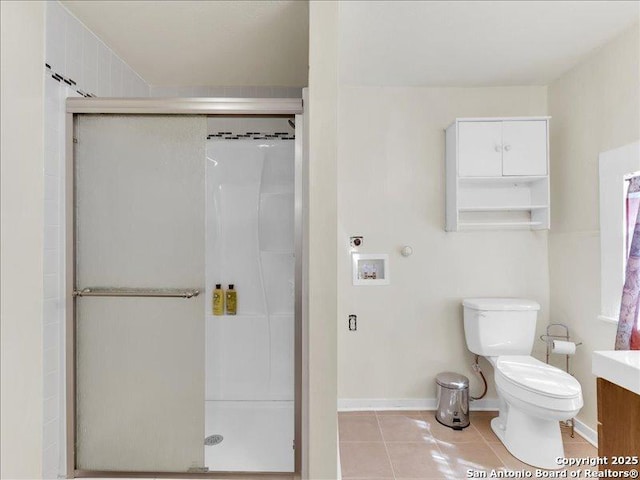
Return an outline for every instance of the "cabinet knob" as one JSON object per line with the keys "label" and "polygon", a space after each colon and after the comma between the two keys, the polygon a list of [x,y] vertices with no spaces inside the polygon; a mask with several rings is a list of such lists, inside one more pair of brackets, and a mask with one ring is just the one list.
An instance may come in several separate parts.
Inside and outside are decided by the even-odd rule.
{"label": "cabinet knob", "polygon": [[495,147],[495,151],[498,152],[500,152],[502,150],[502,146],[500,145],[496,145]]}
{"label": "cabinet knob", "polygon": [[509,145],[505,145],[504,148],[505,151],[509,151],[511,150],[511,146]]}

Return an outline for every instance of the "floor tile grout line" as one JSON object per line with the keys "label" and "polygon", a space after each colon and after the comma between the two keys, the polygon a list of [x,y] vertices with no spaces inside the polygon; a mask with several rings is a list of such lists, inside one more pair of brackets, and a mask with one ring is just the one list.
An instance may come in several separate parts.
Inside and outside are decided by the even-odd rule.
{"label": "floor tile grout line", "polygon": [[[485,437],[480,430],[476,428],[472,423],[470,426],[473,426],[479,434],[482,440],[489,449],[495,456],[499,461],[501,463],[505,470],[514,470],[509,468],[509,467],[502,459],[494,450],[489,443],[489,442]],[[489,423],[489,427],[491,430],[491,423]]]}
{"label": "floor tile grout line", "polygon": [[[449,470],[448,474],[454,475],[455,471],[451,462],[440,447],[440,441],[432,434],[430,428],[429,430],[430,434],[435,444],[438,451],[446,463]],[[469,426],[479,435],[481,439],[498,460],[503,467],[508,468],[499,456],[492,449],[482,434],[471,422]],[[427,423],[429,423],[427,416],[428,412],[435,413],[430,411],[419,412],[419,418]],[[454,442],[463,444],[472,443],[476,443],[469,440],[469,442]],[[408,442],[395,442],[398,443],[424,443],[422,442]],[[383,438],[385,445],[385,450],[387,447],[387,441]],[[382,430],[380,427],[381,435],[383,435]],[[378,418],[378,414],[376,412],[376,418]],[[393,470],[393,464],[392,466],[392,472]],[[394,479],[395,477],[395,471],[394,473]]]}
{"label": "floor tile grout line", "polygon": [[[498,460],[502,466],[506,469],[508,469],[508,467],[505,463],[490,446],[489,443],[480,430],[472,423],[470,418],[470,424],[467,428],[471,427],[479,436],[489,450]],[[444,458],[446,458],[444,453],[440,447],[439,441],[434,437],[435,442],[438,449],[440,451]],[[447,461],[451,474],[454,474],[454,469],[449,461]],[[453,442],[457,444],[461,444],[476,443],[470,441],[468,442]]]}
{"label": "floor tile grout line", "polygon": [[[345,441],[339,441],[339,443],[344,443],[348,444],[355,443],[385,443],[384,441],[380,440],[347,440]],[[418,442],[388,442],[391,443],[420,443]]]}
{"label": "floor tile grout line", "polygon": [[[451,478],[453,478],[454,472],[454,470],[450,462],[440,447],[439,440],[432,435],[435,444],[437,449],[440,454],[445,461],[449,470],[448,474],[449,473],[451,474]],[[425,421],[428,422],[428,420],[424,414],[422,416]]]}
{"label": "floor tile grout line", "polygon": [[470,426],[473,426],[480,435],[481,438],[484,443],[489,450],[499,461],[502,465],[505,470],[510,470],[508,466],[502,459],[493,449],[487,440],[482,433],[476,427],[471,424]]}
{"label": "floor tile grout line", "polygon": [[392,474],[394,480],[396,480],[395,470],[392,462],[390,456],[385,438],[381,427],[378,413],[375,410],[375,416],[383,443],[387,456],[391,470]]}
{"label": "floor tile grout line", "polygon": [[[370,416],[375,416],[381,439],[385,449],[391,470],[392,475],[394,480],[399,480],[392,463],[388,447],[390,444],[399,443],[411,443],[424,444],[420,441],[407,441],[409,440],[395,442],[386,440],[381,426],[380,417],[388,416],[379,413],[378,411],[372,411]],[[492,437],[487,438],[478,427],[472,423],[469,426],[471,430],[478,434],[483,441],[479,443],[486,446],[498,461],[499,466],[495,468],[506,469],[510,469],[503,459],[491,446]],[[446,456],[441,447],[440,442],[429,429],[429,432],[436,446],[437,450],[442,457],[448,469],[445,477],[450,478],[455,472],[450,459]],[[412,418],[423,420],[428,425],[431,411],[412,412]],[[346,441],[343,443],[380,443],[380,441],[373,441]],[[498,438],[494,443],[501,443]],[[466,444],[472,442],[455,442]]]}

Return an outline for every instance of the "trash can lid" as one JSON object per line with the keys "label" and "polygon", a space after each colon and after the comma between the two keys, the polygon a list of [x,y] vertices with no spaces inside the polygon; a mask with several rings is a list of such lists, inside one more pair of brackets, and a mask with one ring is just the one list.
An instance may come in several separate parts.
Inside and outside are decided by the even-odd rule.
{"label": "trash can lid", "polygon": [[441,372],[436,377],[436,383],[441,386],[446,388],[453,389],[464,389],[469,387],[469,380],[466,376],[452,372]]}

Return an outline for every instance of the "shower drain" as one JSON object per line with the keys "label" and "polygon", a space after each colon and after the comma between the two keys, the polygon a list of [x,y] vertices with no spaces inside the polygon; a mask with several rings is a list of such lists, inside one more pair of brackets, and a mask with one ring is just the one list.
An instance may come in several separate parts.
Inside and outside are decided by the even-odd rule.
{"label": "shower drain", "polygon": [[224,436],[217,434],[209,436],[204,439],[204,445],[209,446],[211,446],[219,444],[223,441],[223,437]]}

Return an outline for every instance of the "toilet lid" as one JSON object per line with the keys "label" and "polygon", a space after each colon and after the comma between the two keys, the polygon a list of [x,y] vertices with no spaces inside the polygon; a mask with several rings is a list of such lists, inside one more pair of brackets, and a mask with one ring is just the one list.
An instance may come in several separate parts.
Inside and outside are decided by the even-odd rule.
{"label": "toilet lid", "polygon": [[498,358],[496,365],[496,371],[503,379],[533,392],[555,398],[571,398],[581,395],[581,387],[578,381],[574,377],[563,371],[557,368],[544,363],[530,356],[502,356]]}

